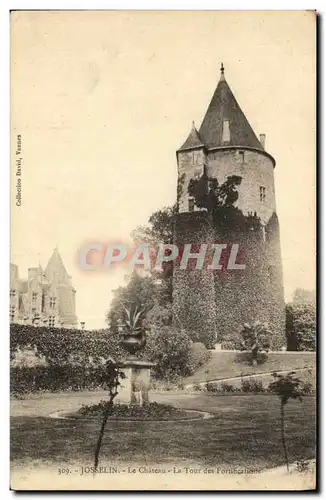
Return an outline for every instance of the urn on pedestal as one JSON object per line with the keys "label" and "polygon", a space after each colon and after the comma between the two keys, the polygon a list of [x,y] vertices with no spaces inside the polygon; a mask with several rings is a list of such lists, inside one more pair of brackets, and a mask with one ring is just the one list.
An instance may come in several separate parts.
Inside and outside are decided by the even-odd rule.
{"label": "urn on pedestal", "polygon": [[126,314],[126,322],[118,321],[118,329],[121,336],[122,336],[121,345],[128,354],[127,359],[119,362],[119,368],[124,373],[125,377],[122,382],[118,397],[130,404],[135,404],[141,406],[148,402],[148,395],[150,376],[150,370],[155,364],[135,355],[145,347],[146,341],[145,329],[141,325],[141,316],[142,312],[136,307],[133,313],[124,307]]}

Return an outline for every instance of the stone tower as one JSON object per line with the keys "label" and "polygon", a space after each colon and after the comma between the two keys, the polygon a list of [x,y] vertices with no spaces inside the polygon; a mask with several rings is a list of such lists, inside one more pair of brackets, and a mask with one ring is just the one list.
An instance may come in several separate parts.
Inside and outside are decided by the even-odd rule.
{"label": "stone tower", "polygon": [[[173,301],[174,321],[189,332],[193,339],[207,337],[207,345],[237,336],[244,322],[261,321],[268,323],[273,332],[272,347],[278,349],[285,345],[285,312],[278,219],[276,212],[274,176],[275,160],[265,149],[265,135],[261,133],[259,141],[226,82],[222,63],[220,79],[199,130],[193,124],[189,136],[177,152],[178,172],[178,190],[177,197],[179,212],[175,220],[174,236],[176,245],[207,243],[214,243],[238,244],[241,250],[245,267],[243,271],[225,269],[210,271],[206,269],[181,269],[175,265],[174,272]],[[220,185],[230,176],[241,176],[241,183],[238,187],[238,198],[235,205],[248,219],[254,214],[260,221],[258,227],[247,226],[242,230],[230,228],[226,230],[215,221],[205,209],[197,207],[194,199],[189,196],[188,187],[191,179],[199,178],[204,174],[211,178],[216,178]]]}

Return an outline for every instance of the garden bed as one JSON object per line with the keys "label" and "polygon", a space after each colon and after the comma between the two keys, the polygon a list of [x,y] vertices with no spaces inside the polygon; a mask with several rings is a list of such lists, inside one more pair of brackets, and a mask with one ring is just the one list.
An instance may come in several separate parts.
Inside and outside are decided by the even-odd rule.
{"label": "garden bed", "polygon": [[[156,402],[146,404],[141,407],[137,405],[117,404],[113,406],[111,415],[107,418],[110,420],[141,421],[161,421],[184,420],[193,420],[205,418],[206,413],[200,411],[180,409],[170,405],[156,403]],[[102,399],[98,404],[90,405],[84,405],[75,412],[64,412],[63,418],[102,418],[104,410],[107,408],[108,402]]]}

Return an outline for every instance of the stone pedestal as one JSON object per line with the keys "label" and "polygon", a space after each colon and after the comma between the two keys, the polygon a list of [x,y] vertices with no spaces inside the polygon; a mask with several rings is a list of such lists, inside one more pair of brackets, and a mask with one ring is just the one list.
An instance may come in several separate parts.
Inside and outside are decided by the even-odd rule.
{"label": "stone pedestal", "polygon": [[152,362],[136,359],[130,359],[119,363],[119,370],[125,374],[125,378],[121,380],[121,384],[119,389],[118,398],[122,403],[133,404],[141,406],[148,402],[148,396],[150,377],[150,370],[154,365]]}

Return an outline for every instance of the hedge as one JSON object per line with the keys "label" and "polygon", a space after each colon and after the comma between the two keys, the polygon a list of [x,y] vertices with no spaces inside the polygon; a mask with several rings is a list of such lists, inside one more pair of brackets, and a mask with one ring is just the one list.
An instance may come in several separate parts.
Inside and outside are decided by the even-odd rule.
{"label": "hedge", "polygon": [[[17,394],[42,390],[58,391],[62,390],[93,389],[105,385],[104,362],[109,359],[117,360],[123,356],[119,343],[119,336],[110,334],[107,330],[87,331],[59,328],[35,327],[28,325],[11,324],[10,329],[10,356],[11,360],[10,379],[10,389],[12,394]],[[23,351],[32,351],[40,361],[36,366],[28,366],[14,362],[17,354]]]}
{"label": "hedge", "polygon": [[[89,331],[42,327],[36,327],[25,325],[11,324],[10,335],[11,372],[11,393],[18,394],[46,390],[52,391],[88,389],[93,389],[105,386],[104,363],[109,359],[117,361],[126,357],[126,353],[120,348],[120,335],[112,334],[107,330]],[[152,377],[167,380],[174,380],[180,377],[192,374],[203,364],[207,362],[211,355],[202,343],[192,343],[187,334],[174,329],[169,326],[161,326],[148,333],[146,348],[138,356],[147,358],[155,363],[152,372]],[[35,362],[31,363],[24,362],[24,354],[31,352]]]}

